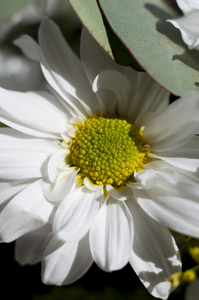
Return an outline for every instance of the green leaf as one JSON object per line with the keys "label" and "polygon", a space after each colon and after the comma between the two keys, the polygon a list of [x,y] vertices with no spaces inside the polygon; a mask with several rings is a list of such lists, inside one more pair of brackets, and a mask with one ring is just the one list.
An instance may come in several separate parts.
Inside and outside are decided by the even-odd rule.
{"label": "green leaf", "polygon": [[102,16],[98,6],[97,1],[93,0],[88,0],[84,1],[80,0],[69,0],[70,3],[74,10],[75,10],[81,21],[89,31],[94,38],[105,50],[107,52],[113,57],[112,51],[110,46],[109,43],[105,27],[104,25]]}
{"label": "green leaf", "polygon": [[124,45],[112,31],[109,25],[101,12],[101,11],[96,0],[88,0],[84,1],[80,0],[69,0],[69,2],[79,17],[84,26],[85,26],[93,37],[110,56],[113,59],[120,64],[125,65],[131,65],[136,69],[140,70],[141,68]]}
{"label": "green leaf", "polygon": [[175,95],[181,95],[190,90],[194,90],[199,92],[199,51],[193,50],[189,50],[183,42],[179,31],[165,20],[177,17],[178,13],[175,7],[170,5],[168,0],[116,0],[112,1],[106,0],[99,0],[100,5],[112,29],[117,35],[142,67],[161,85],[170,91]]}
{"label": "green leaf", "polygon": [[22,9],[30,2],[33,0],[0,0],[0,19],[6,19],[12,16],[13,14]]}

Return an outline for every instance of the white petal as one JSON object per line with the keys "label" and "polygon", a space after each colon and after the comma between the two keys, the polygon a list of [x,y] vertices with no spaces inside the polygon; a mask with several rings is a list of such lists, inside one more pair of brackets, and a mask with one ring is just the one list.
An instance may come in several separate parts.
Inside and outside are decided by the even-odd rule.
{"label": "white petal", "polygon": [[36,61],[38,62],[40,61],[38,53],[39,52],[38,45],[30,36],[26,35],[22,35],[22,36],[15,40],[14,43],[17,46],[22,50],[25,55],[31,59]]}
{"label": "white petal", "polygon": [[154,113],[152,112],[145,112],[147,113],[143,113],[138,116],[135,122],[135,124],[136,126],[142,128],[140,127],[144,127],[147,122],[154,116]]}
{"label": "white petal", "polygon": [[199,9],[199,1],[197,0],[188,0],[188,4],[193,8],[195,9]]}
{"label": "white petal", "polygon": [[43,252],[45,250],[46,242],[46,238],[48,241],[48,236],[51,227],[48,224],[43,227],[37,230],[24,235],[17,239],[15,243],[15,260],[23,266],[27,264],[32,265],[37,263],[41,261]]}
{"label": "white petal", "polygon": [[66,113],[63,112],[64,108],[59,103],[51,94],[44,92],[18,92],[6,90],[1,88],[0,91],[0,107],[14,117],[23,123],[27,124],[27,126],[37,130],[50,132],[61,133],[65,131],[68,119]]}
{"label": "white petal", "polygon": [[196,133],[199,127],[199,94],[192,92],[188,92],[180,99],[175,101],[171,104],[167,108],[150,119],[147,123],[143,133],[143,137],[146,138],[149,144],[152,151],[162,152],[174,149],[184,144],[190,140]]}
{"label": "white petal", "polygon": [[177,3],[179,7],[182,11],[185,15],[186,14],[193,10],[189,4],[189,0],[176,0]]}
{"label": "white petal", "polygon": [[100,203],[100,194],[101,196],[100,190],[95,192],[91,191],[84,187],[81,187],[68,194],[59,206],[54,217],[53,230],[60,239],[64,241],[79,240],[87,233],[90,228],[91,224],[93,223],[98,211]]}
{"label": "white petal", "polygon": [[85,274],[93,263],[93,260],[90,252],[88,240],[88,236],[85,236],[82,240],[74,242],[68,242],[64,243],[54,237],[50,242],[45,251],[43,256],[44,256],[42,263],[42,280],[45,284],[62,285],[66,285],[71,283],[77,280]]}
{"label": "white petal", "polygon": [[136,182],[130,182],[126,184],[133,189],[142,189],[140,190],[146,189],[150,189],[156,186],[160,182],[165,181],[166,183],[164,184],[170,184],[175,185],[178,181],[178,177],[179,173],[167,163],[160,160],[154,160],[147,164],[144,165],[145,169],[140,171],[137,173],[135,173],[135,178]]}
{"label": "white petal", "polygon": [[47,155],[43,153],[37,153],[26,151],[18,153],[14,151],[12,152],[5,153],[0,153],[0,177],[4,179],[22,179],[42,177],[47,175]]}
{"label": "white petal", "polygon": [[176,28],[180,30],[182,37],[183,41],[187,44],[190,49],[196,48],[198,51],[199,49],[195,44],[197,44],[199,40],[199,11],[197,10],[193,10],[184,16],[171,20],[168,21],[173,24]]}
{"label": "white petal", "polygon": [[198,238],[199,236],[199,221],[198,217],[199,213],[199,186],[196,182],[186,179],[180,178],[180,181],[173,185],[164,180],[159,180],[157,186],[151,189],[140,191],[134,189],[134,194],[139,203],[146,212],[153,218],[161,223],[177,232]]}
{"label": "white petal", "polygon": [[53,209],[53,207],[44,197],[42,191],[42,185],[40,180],[35,182],[26,188],[13,198],[1,213],[0,218],[0,240],[6,242],[10,242],[25,234],[29,232],[37,229],[49,222],[49,219]]}
{"label": "white petal", "polygon": [[50,154],[61,149],[60,144],[58,140],[42,139],[33,138],[29,136],[19,132],[11,128],[3,127],[5,128],[0,128],[0,151],[5,151],[9,152],[10,151],[14,151],[19,152],[29,150],[27,151],[33,150],[31,151],[36,152]]}
{"label": "white petal", "polygon": [[133,96],[131,100],[131,105],[129,105],[128,112],[128,116],[131,120],[136,121],[139,116],[144,113],[153,112],[159,112],[167,107],[169,103],[169,92],[167,91],[158,84],[149,75],[144,72],[140,72],[138,73],[137,74],[137,78],[133,80],[133,76],[131,76],[131,84],[134,85],[134,89],[135,91]]}
{"label": "white petal", "polygon": [[28,136],[18,132],[10,128],[0,128],[0,177],[7,179],[18,179],[38,177],[45,176],[47,172],[47,168],[46,161],[49,156],[54,152],[60,149],[58,141],[54,141],[45,139],[33,139]]}
{"label": "white petal", "polygon": [[98,97],[100,102],[103,109],[102,111],[102,115],[105,114],[110,115],[114,115],[117,110],[117,99],[115,94],[111,91],[107,89],[101,89],[96,93]]}
{"label": "white petal", "polygon": [[107,89],[111,91],[116,95],[117,99],[118,109],[121,116],[125,116],[128,112],[128,107],[129,101],[131,97],[132,91],[132,86],[126,77],[121,73],[117,71],[113,70],[106,70],[101,72],[101,73],[97,75],[93,83],[93,88],[94,92],[96,92],[101,89]]}
{"label": "white petal", "polygon": [[95,221],[90,230],[90,242],[91,252],[94,259],[98,266],[105,271],[112,271],[117,270],[122,268],[126,265],[129,260],[131,248],[132,248],[133,234],[133,223],[131,215],[127,207],[124,202],[116,200],[110,197],[109,197],[108,201],[101,207]]}
{"label": "white petal", "polygon": [[[148,173],[149,177],[147,180],[146,179],[146,183],[149,178],[149,182],[150,182],[150,176],[152,180],[155,179],[154,182],[155,184],[152,187],[156,184],[160,184],[161,185],[167,184],[176,185],[180,179],[181,177],[179,172],[180,171],[175,168],[171,168],[171,166],[165,162],[160,160],[154,160],[145,165],[145,170],[138,172],[138,179],[140,174],[140,173],[145,173],[147,174],[143,175],[143,179]],[[136,175],[136,179],[137,181],[137,177]],[[150,175],[151,172],[151,177]],[[141,175],[142,178],[142,174]]]}
{"label": "white petal", "polygon": [[83,181],[86,188],[90,190],[91,191],[96,191],[101,190],[103,193],[103,185],[99,185],[93,184],[86,176]]}
{"label": "white petal", "polygon": [[63,172],[63,177],[60,181],[55,183],[54,185],[46,183],[43,187],[43,192],[45,196],[49,201],[58,202],[58,203],[62,201],[68,194],[73,187],[77,174],[78,170],[72,172],[69,174],[65,174],[67,173]]}
{"label": "white petal", "polygon": [[[153,169],[155,173],[156,177],[156,184],[165,187],[165,185],[173,185],[172,189],[176,189],[176,186],[178,186],[179,182],[184,182],[189,185],[190,183],[190,189],[194,188],[192,193],[190,195],[186,194],[188,198],[193,197],[194,197],[195,200],[195,195],[197,198],[197,193],[195,193],[195,190],[197,190],[197,186],[199,182],[199,177],[197,172],[191,172],[177,168],[166,162],[162,160],[155,160],[145,165],[146,170],[147,169]],[[188,193],[191,191],[188,188]],[[180,192],[179,190],[179,195],[181,195]],[[191,187],[192,183],[193,187]]]}
{"label": "white petal", "polygon": [[51,182],[55,182],[54,181],[60,171],[60,169],[62,165],[66,165],[66,157],[69,152],[69,150],[67,149],[61,149],[53,154],[50,158],[48,162],[48,176]]}
{"label": "white petal", "polygon": [[2,180],[1,178],[0,187],[0,211],[2,210],[5,205],[6,205],[9,200],[17,194],[31,183],[32,183],[31,181],[17,180],[10,181]]}
{"label": "white petal", "polygon": [[128,185],[132,187],[136,187],[140,189],[144,189],[153,188],[151,187],[155,186],[157,178],[156,179],[156,174],[152,169],[148,169],[146,170],[142,170],[135,174],[135,177],[136,183],[128,183]]}
{"label": "white petal", "polygon": [[132,189],[130,187],[126,186],[125,187],[116,189],[114,188],[110,185],[106,185],[106,189],[111,196],[115,199],[122,201],[127,200],[130,196],[131,198],[132,193]]}
{"label": "white petal", "polygon": [[[75,54],[70,48],[67,44],[62,35],[59,29],[56,24],[51,21],[45,18],[40,27],[39,32],[39,43],[41,48],[42,54],[45,58],[45,59],[41,57],[42,68],[44,75],[51,86],[58,92],[61,97],[77,111],[91,115],[92,113],[91,109],[94,109],[94,113],[98,107],[98,102],[96,97],[92,90],[88,80],[80,62],[78,58]],[[71,94],[74,98],[72,102],[70,100],[67,96],[67,94]]]}
{"label": "white petal", "polygon": [[[19,47],[21,48],[25,55],[32,59],[42,63],[42,67],[44,70],[44,74],[45,72],[45,66],[47,69],[49,68],[48,63],[47,63],[45,58],[42,53],[40,48],[33,38],[32,40],[32,38],[30,36],[24,35],[19,38],[20,39],[15,40],[14,44]],[[71,112],[73,116],[74,112],[75,111],[72,112],[71,108],[61,99],[59,94],[58,94],[49,86],[48,85],[48,89],[52,90],[52,94],[56,94],[55,95],[58,100],[59,97],[59,100],[62,104],[67,109],[68,113]],[[49,77],[48,73],[47,75],[46,74],[47,78]],[[55,85],[56,87],[56,82]]]}
{"label": "white petal", "polygon": [[5,111],[0,108],[0,122],[1,122],[10,127],[28,135],[35,136],[33,137],[51,138],[60,138],[60,134],[56,133],[48,132],[43,132],[40,130],[36,130],[30,127],[19,120],[18,120],[9,114]]}
{"label": "white petal", "polygon": [[196,136],[189,141],[189,142],[182,146],[176,149],[167,152],[163,152],[159,155],[150,154],[150,157],[161,159],[174,166],[182,169],[188,171],[194,172],[198,172],[199,170],[199,150],[198,152],[199,146],[199,137],[197,136]]}
{"label": "white petal", "polygon": [[83,28],[81,36],[81,43],[80,47],[81,55],[81,59],[84,69],[85,70],[88,77],[91,85],[93,85],[93,82],[97,75],[103,71],[103,70],[110,69],[122,72],[123,68],[123,67],[115,63],[94,39],[88,32],[87,29]]}
{"label": "white petal", "polygon": [[141,209],[134,199],[131,199],[126,202],[129,207],[133,217],[134,225],[134,237],[133,246],[130,259],[130,263],[144,285],[153,296],[163,299],[167,299],[171,290],[171,284],[167,280],[173,273],[181,271],[181,262],[179,252],[177,246],[168,229],[152,219]]}

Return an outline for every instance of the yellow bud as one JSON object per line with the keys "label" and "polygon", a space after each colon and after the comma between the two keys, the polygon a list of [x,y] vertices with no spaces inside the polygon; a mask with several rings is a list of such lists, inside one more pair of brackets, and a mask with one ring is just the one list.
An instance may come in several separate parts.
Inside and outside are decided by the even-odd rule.
{"label": "yellow bud", "polygon": [[189,252],[191,256],[193,259],[194,260],[198,263],[199,263],[199,247],[197,246],[193,247],[191,247],[189,248]]}
{"label": "yellow bud", "polygon": [[184,273],[180,272],[179,272],[172,274],[168,279],[168,280],[171,284],[174,288],[175,287],[179,286],[182,280],[182,274]]}
{"label": "yellow bud", "polygon": [[194,281],[192,280],[196,279],[196,274],[194,270],[190,269],[191,270],[188,270],[183,273],[183,281],[187,282]]}

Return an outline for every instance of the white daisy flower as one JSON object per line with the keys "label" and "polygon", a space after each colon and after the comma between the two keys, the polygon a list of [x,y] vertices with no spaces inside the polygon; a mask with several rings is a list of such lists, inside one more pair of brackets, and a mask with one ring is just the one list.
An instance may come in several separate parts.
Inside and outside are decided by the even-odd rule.
{"label": "white daisy flower", "polygon": [[197,0],[176,0],[177,3],[179,7],[182,11],[184,15],[175,19],[173,19],[167,20],[171,23],[178,29],[180,30],[183,41],[188,45],[189,49],[192,49],[199,50],[199,1]]}
{"label": "white daisy flower", "polygon": [[23,265],[42,261],[42,278],[44,283],[60,285],[69,284],[83,276],[94,262],[105,271],[114,271],[122,268],[129,262],[149,292],[156,297],[166,300],[172,288],[167,278],[172,274],[181,270],[181,263],[177,246],[167,227],[190,236],[199,237],[199,181],[198,177],[199,157],[199,140],[196,134],[199,127],[199,94],[190,92],[169,106],[169,92],[163,89],[145,73],[139,73],[130,68],[120,66],[113,62],[84,29],[81,40],[81,63],[66,43],[58,28],[52,21],[46,19],[42,22],[39,32],[39,45],[28,36],[24,36],[15,42],[30,56],[40,62],[43,73],[51,88],[52,93],[42,92],[18,92],[0,89],[0,121],[10,127],[0,129],[0,197],[1,201],[0,236],[2,242],[10,242],[16,240],[16,259]]}

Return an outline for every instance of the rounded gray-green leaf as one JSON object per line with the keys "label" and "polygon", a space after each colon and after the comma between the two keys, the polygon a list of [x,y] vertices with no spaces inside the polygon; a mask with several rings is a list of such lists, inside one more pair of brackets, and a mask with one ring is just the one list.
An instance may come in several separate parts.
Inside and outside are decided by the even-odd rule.
{"label": "rounded gray-green leaf", "polygon": [[110,47],[105,27],[103,23],[103,19],[96,0],[91,0],[82,1],[76,0],[69,0],[69,2],[75,11],[86,28],[87,28],[94,38],[105,50],[107,52],[113,57],[112,51]]}
{"label": "rounded gray-green leaf", "polygon": [[161,85],[174,94],[179,96],[190,90],[194,90],[199,92],[199,51],[187,49],[182,40],[179,31],[165,20],[175,18],[178,14],[174,7],[170,6],[166,0],[117,0],[111,1],[103,0],[99,0],[100,5],[112,29],[115,33],[128,49],[142,67]]}
{"label": "rounded gray-green leaf", "polygon": [[98,0],[88,0],[84,1],[78,0],[68,0],[75,12],[76,12],[84,26],[85,26],[93,37],[98,43],[109,55],[113,59],[118,63],[122,65],[128,65],[132,67],[137,70],[143,70],[139,65],[134,58],[123,44],[113,32],[101,11],[98,5]]}

